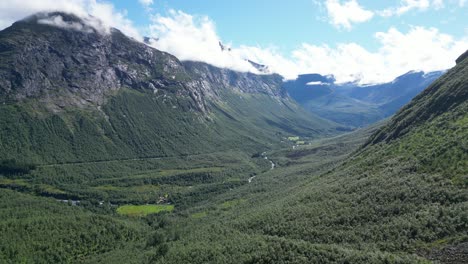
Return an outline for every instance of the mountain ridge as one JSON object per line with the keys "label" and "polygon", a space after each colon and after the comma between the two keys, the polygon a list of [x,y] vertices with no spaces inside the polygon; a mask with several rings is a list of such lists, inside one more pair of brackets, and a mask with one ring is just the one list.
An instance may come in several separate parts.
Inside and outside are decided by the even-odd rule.
{"label": "mountain ridge", "polygon": [[[337,133],[338,125],[305,112],[291,99],[281,86],[282,81],[280,75],[258,75],[222,69],[201,62],[180,62],[176,57],[129,38],[116,29],[108,33],[81,29],[75,23],[87,23],[77,16],[56,12],[31,16],[0,32],[0,96],[2,117],[0,121],[5,129],[0,132],[3,145],[2,158],[20,157],[38,162],[70,162],[82,159],[91,160],[186,155],[192,153],[209,152],[231,147],[248,149],[253,152],[260,148],[268,148],[270,144],[285,144],[283,137],[295,135],[315,137]],[[71,26],[66,27],[36,23],[45,17]],[[232,142],[222,146],[223,134],[229,135]],[[52,151],[58,145],[64,148],[61,154]],[[27,145],[18,149],[17,142]]]}

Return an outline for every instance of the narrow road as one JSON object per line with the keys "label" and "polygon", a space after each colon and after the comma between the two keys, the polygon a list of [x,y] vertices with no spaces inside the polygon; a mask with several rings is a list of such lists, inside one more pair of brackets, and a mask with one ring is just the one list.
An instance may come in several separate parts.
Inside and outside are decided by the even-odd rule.
{"label": "narrow road", "polygon": [[[271,167],[270,170],[271,170],[275,169],[276,165],[273,161],[272,161],[266,156],[266,152],[263,152],[261,155],[264,159],[269,161],[271,163]],[[257,177],[257,175],[253,176],[248,179],[249,184],[250,183],[254,180],[253,179]],[[264,171],[263,173],[265,173]]]}
{"label": "narrow road", "polygon": [[253,176],[249,178],[248,181],[249,183],[253,182],[251,181],[257,176]]}
{"label": "narrow road", "polygon": [[178,158],[187,158],[199,156],[203,155],[207,155],[219,153],[224,153],[221,151],[215,151],[217,152],[213,152],[194,154],[189,154],[174,156],[166,156],[152,157],[134,158],[122,159],[104,160],[75,162],[52,163],[48,164],[38,164],[37,167],[50,167],[68,165],[76,165],[97,164],[104,163],[119,162],[136,161],[157,160],[171,159]]}
{"label": "narrow road", "polygon": [[276,164],[272,161],[270,160],[269,160],[271,164],[271,169],[270,170],[276,169],[275,168]]}

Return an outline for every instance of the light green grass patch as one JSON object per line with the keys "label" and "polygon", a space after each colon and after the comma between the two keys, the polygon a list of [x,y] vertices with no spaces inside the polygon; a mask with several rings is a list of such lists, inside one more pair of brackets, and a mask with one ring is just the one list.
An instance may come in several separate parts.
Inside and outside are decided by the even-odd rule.
{"label": "light green grass patch", "polygon": [[203,218],[207,216],[207,212],[203,211],[204,212],[200,212],[192,214],[191,217],[195,219],[199,219]]}
{"label": "light green grass patch", "polygon": [[235,199],[237,200],[224,201],[226,202],[222,203],[221,208],[224,209],[228,209],[235,206],[239,205],[245,202],[247,200],[243,199]]}
{"label": "light green grass patch", "polygon": [[0,181],[0,186],[17,186],[28,187],[31,185],[22,179],[13,179],[1,178]]}
{"label": "light green grass patch", "polygon": [[174,205],[125,205],[117,208],[117,213],[121,215],[131,216],[135,217],[139,217],[146,216],[150,214],[154,214],[166,211],[170,212],[174,210]]}
{"label": "light green grass patch", "polygon": [[45,184],[41,184],[37,186],[41,192],[43,192],[51,194],[66,194],[66,192],[55,187],[50,185]]}

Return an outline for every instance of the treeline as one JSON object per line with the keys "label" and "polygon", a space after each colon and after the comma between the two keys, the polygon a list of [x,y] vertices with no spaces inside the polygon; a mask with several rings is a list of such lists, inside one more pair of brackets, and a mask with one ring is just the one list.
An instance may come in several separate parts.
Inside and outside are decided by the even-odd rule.
{"label": "treeline", "polygon": [[35,166],[36,165],[19,162],[17,160],[13,159],[8,159],[4,160],[0,160],[0,174],[5,175],[21,175],[26,174],[35,169],[37,167]]}
{"label": "treeline", "polygon": [[143,246],[146,242],[146,225],[137,221],[133,222],[128,220],[97,213],[92,213],[80,207],[60,203],[52,199],[37,197],[8,190],[0,189],[0,231],[1,235],[0,244],[0,263],[71,263],[80,262],[88,258],[118,249],[124,251],[135,246]]}

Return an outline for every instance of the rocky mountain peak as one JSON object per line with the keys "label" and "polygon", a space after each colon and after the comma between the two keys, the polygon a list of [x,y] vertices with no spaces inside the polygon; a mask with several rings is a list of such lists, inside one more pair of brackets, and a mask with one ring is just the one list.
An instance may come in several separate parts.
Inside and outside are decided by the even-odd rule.
{"label": "rocky mountain peak", "polygon": [[0,92],[3,100],[20,101],[29,98],[37,98],[44,101],[53,111],[68,106],[101,105],[107,95],[122,87],[128,87],[136,89],[155,89],[162,88],[176,81],[173,76],[184,76],[184,70],[180,63],[175,57],[151,48],[127,37],[118,30],[101,31],[98,24],[92,19],[83,19],[73,15],[62,13],[55,12],[36,14],[14,24],[0,33],[0,77]]}
{"label": "rocky mountain peak", "polygon": [[[206,112],[206,99],[218,100],[219,89],[231,89],[249,93],[264,93],[273,96],[287,96],[281,89],[281,78],[260,77],[249,73],[240,73],[229,70],[206,66],[202,63],[186,66],[173,56],[132,39],[115,29],[106,29],[101,22],[92,17],[81,17],[60,12],[38,13],[15,23],[10,27],[0,32],[0,94],[3,101],[20,101],[30,98],[39,98],[52,110],[57,111],[68,106],[86,107],[103,105],[107,96],[124,87],[132,89],[144,90],[175,98],[184,97],[191,98],[195,110]],[[211,81],[206,80],[207,75]]]}

